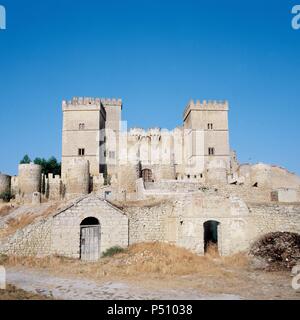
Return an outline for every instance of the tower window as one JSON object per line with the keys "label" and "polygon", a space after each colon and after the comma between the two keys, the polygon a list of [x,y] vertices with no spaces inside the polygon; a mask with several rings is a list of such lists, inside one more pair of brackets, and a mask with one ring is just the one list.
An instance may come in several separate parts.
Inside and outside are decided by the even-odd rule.
{"label": "tower window", "polygon": [[109,154],[109,158],[111,159],[115,159],[115,152],[114,151],[110,151]]}
{"label": "tower window", "polygon": [[208,148],[208,154],[211,155],[215,155],[215,148]]}
{"label": "tower window", "polygon": [[208,123],[208,130],[213,130],[213,124],[212,123]]}
{"label": "tower window", "polygon": [[84,123],[80,123],[79,126],[79,130],[84,130],[85,128],[85,124]]}
{"label": "tower window", "polygon": [[85,154],[85,149],[84,148],[80,148],[79,150],[78,148],[78,155],[80,156],[84,156]]}

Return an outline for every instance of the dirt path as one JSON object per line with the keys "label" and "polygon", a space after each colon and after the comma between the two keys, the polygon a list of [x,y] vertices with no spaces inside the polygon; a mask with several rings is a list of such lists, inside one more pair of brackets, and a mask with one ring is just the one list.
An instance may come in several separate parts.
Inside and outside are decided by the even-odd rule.
{"label": "dirt path", "polygon": [[201,293],[194,289],[183,289],[155,290],[147,289],[123,282],[97,282],[83,279],[60,277],[54,276],[46,272],[32,269],[19,268],[7,268],[7,283],[11,284],[26,291],[54,297],[54,299],[69,300],[151,300],[210,300],[219,299],[223,300],[234,299],[243,299],[236,295],[223,294],[213,295],[206,295]]}

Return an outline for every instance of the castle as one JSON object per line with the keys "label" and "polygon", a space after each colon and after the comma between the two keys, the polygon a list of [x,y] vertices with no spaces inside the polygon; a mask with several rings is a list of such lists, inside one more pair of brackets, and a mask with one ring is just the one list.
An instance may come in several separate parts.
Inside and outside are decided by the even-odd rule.
{"label": "castle", "polygon": [[137,242],[162,241],[184,247],[198,254],[204,254],[209,243],[215,243],[221,256],[248,250],[253,242],[266,233],[276,231],[300,232],[300,177],[280,167],[261,163],[255,164],[239,164],[235,152],[230,149],[228,121],[229,102],[203,101],[190,101],[183,112],[183,125],[171,131],[154,128],[146,130],[138,128],[128,129],[121,118],[123,102],[116,99],[74,98],[70,101],[63,101],[62,164],[61,176],[43,175],[38,164],[19,164],[19,174],[15,178],[0,173],[0,193],[9,189],[16,197],[15,202],[19,204],[30,203],[34,206],[49,202],[60,201],[66,204],[64,208],[52,213],[49,217],[38,220],[0,243],[0,253],[23,255],[48,255],[55,254],[87,260],[97,260],[105,250],[117,245],[124,247]]}
{"label": "castle", "polygon": [[[170,131],[153,128],[147,131],[137,128],[127,130],[126,123],[121,121],[122,106],[122,100],[112,99],[75,98],[70,102],[63,101],[62,108],[63,114],[62,155],[62,180],[66,188],[66,194],[75,194],[76,188],[73,184],[74,178],[74,166],[79,166],[80,160],[87,160],[89,164],[89,173],[93,182],[91,187],[92,191],[98,189],[105,179],[116,185],[119,191],[134,192],[137,179],[141,177],[147,182],[165,179],[201,182],[212,179],[216,179],[226,182],[228,174],[232,173],[233,162],[230,151],[229,142],[228,117],[228,102],[204,101],[203,103],[190,101],[184,111],[183,120],[183,126]],[[213,160],[220,170],[219,175],[212,176],[207,169]]]}

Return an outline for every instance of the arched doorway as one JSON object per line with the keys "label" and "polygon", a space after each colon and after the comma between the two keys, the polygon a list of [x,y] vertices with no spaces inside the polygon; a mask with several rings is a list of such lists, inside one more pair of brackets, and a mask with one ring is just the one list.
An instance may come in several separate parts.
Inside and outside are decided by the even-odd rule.
{"label": "arched doorway", "polygon": [[210,246],[216,248],[214,249],[218,250],[218,230],[220,223],[220,222],[212,220],[211,220],[204,222],[204,252],[206,253]]}
{"label": "arched doorway", "polygon": [[143,169],[142,172],[142,177],[144,182],[151,182],[153,181],[152,176],[152,171],[149,169]]}
{"label": "arched doorway", "polygon": [[81,222],[80,227],[80,256],[81,260],[88,261],[97,261],[100,257],[100,225],[99,220],[93,217],[88,217]]}

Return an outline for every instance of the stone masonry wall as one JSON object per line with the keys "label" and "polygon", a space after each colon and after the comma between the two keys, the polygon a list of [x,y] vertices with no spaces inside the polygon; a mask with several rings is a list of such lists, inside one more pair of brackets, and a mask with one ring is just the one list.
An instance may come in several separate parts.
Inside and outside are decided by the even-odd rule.
{"label": "stone masonry wall", "polygon": [[248,204],[249,209],[251,214],[249,218],[249,229],[251,233],[251,236],[249,240],[249,245],[261,236],[267,233],[276,231],[287,232],[291,232],[300,233],[300,205],[298,204]]}
{"label": "stone masonry wall", "polygon": [[114,246],[128,247],[128,218],[120,211],[103,200],[93,196],[89,196],[63,212],[62,212],[54,217],[52,233],[52,243],[51,248],[52,254],[62,255],[74,258],[80,258],[80,225],[83,220],[88,217],[94,217],[98,219],[100,223],[101,236],[100,243],[100,254]]}
{"label": "stone masonry wall", "polygon": [[94,195],[87,196],[58,214],[45,220],[38,221],[21,230],[0,245],[0,253],[33,256],[56,254],[74,258],[80,258],[80,224],[86,217],[94,217],[99,220],[101,227],[101,253],[110,247],[118,245],[124,247],[134,243],[159,241],[171,243],[188,249],[198,254],[204,254],[204,223],[211,220],[219,222],[218,233],[218,247],[221,255],[227,255],[248,250],[253,242],[266,233],[277,231],[284,231],[300,233],[300,204],[281,204],[245,202],[236,196],[224,196],[217,193],[201,192],[194,194],[179,196],[174,199],[153,202],[149,201],[139,201],[131,205],[125,206],[122,211]]}
{"label": "stone masonry wall", "polygon": [[220,223],[218,230],[218,242],[219,252],[223,255],[227,255],[242,251],[248,250],[253,242],[260,236],[269,232],[278,231],[286,231],[300,233],[300,205],[266,204],[259,203],[253,204],[247,204],[239,198],[234,196],[226,197],[215,194],[206,195],[198,193],[163,202],[154,206],[130,207],[124,209],[129,219],[129,239],[130,245],[137,242],[160,241],[164,241],[184,247],[200,254],[204,254],[204,222],[212,220]]}
{"label": "stone masonry wall", "polygon": [[24,228],[19,230],[13,235],[7,239],[6,239],[4,244],[0,245],[0,253],[9,255],[30,256],[45,256],[50,255],[51,249],[51,238],[52,218],[48,219],[44,219],[34,223]]}
{"label": "stone masonry wall", "polygon": [[143,242],[166,241],[165,228],[165,222],[168,215],[172,212],[173,208],[172,203],[167,202],[163,202],[152,206],[136,207],[129,207],[124,210],[128,216],[129,222],[129,244],[131,244]]}

